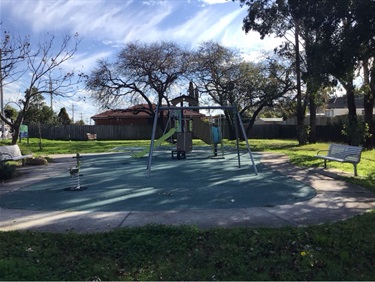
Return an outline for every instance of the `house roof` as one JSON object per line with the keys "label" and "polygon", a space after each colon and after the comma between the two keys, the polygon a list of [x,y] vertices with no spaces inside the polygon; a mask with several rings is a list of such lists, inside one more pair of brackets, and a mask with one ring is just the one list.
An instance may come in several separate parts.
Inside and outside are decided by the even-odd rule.
{"label": "house roof", "polygon": [[[331,98],[328,101],[327,109],[343,109],[348,107],[347,104],[347,98],[345,94],[344,96]],[[355,98],[355,104],[357,108],[362,108],[363,106],[363,102],[364,102],[362,98]]]}
{"label": "house roof", "polygon": [[[148,104],[139,104],[125,109],[112,109],[98,114],[91,117],[93,120],[106,119],[119,119],[150,118],[150,113]],[[184,116],[198,117],[202,117],[205,115],[198,112],[191,110],[187,109],[182,111]],[[156,104],[153,104],[153,110],[157,109],[156,108]],[[163,110],[164,114],[167,114],[168,110]]]}

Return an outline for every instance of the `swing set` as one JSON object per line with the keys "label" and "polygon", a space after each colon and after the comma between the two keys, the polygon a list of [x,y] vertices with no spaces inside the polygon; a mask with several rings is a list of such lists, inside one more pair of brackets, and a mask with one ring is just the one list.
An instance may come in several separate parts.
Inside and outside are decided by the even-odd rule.
{"label": "swing set", "polygon": [[[235,123],[236,145],[237,151],[238,167],[241,168],[240,152],[239,147],[239,125],[246,144],[247,150],[252,163],[252,166],[255,174],[259,174],[257,170],[249,144],[248,140],[241,117],[235,106],[197,106],[195,99],[183,95],[172,100],[172,106],[165,106],[157,105],[155,112],[150,146],[147,167],[149,178],[151,174],[152,160],[155,143],[155,137],[159,114],[162,111],[168,111],[171,113],[168,120],[167,126],[172,123],[171,118],[174,122],[174,128],[170,130],[176,133],[177,137],[176,145],[176,149],[172,151],[172,158],[174,158],[174,154],[176,154],[177,159],[186,158],[186,154],[192,151],[193,125],[193,120],[191,116],[189,118],[183,114],[185,110],[196,111],[201,109],[210,110],[229,110],[233,112],[235,119]],[[207,143],[212,142],[213,158],[218,158],[217,150],[220,143],[221,147],[221,158],[224,158],[223,142],[221,126],[221,118],[216,122],[212,119],[210,119],[210,132],[208,132],[206,136],[198,136]],[[183,106],[183,102],[189,102],[189,106]],[[177,106],[178,102],[182,105]]]}

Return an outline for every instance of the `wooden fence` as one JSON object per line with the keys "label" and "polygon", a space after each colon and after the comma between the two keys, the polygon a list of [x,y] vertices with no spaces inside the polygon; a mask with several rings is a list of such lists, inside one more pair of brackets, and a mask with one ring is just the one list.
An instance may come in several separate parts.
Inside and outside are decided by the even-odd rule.
{"label": "wooden fence", "polygon": [[[150,140],[152,133],[152,126],[150,125],[139,126],[135,125],[81,125],[48,126],[42,125],[41,128],[41,137],[54,140],[87,140],[87,133],[97,134],[97,140]],[[248,134],[248,138],[255,139],[296,139],[296,126],[290,125],[268,124],[270,125],[254,125],[252,129]],[[319,141],[324,141],[328,142],[333,141],[339,142],[345,140],[341,134],[341,130],[340,126],[329,125],[325,126],[317,126],[317,137]],[[39,131],[37,125],[29,125],[29,137],[39,137]],[[156,138],[162,136],[163,132],[158,127],[156,134]],[[228,138],[227,130],[224,129],[223,134],[224,138]]]}
{"label": "wooden fence", "polygon": [[[115,125],[73,125],[51,126],[41,125],[41,134],[43,138],[58,140],[87,140],[87,133],[97,134],[97,140],[146,140],[151,138],[152,126]],[[39,137],[38,128],[36,125],[29,125],[29,137]],[[157,130],[157,136],[161,136],[162,133],[161,130]]]}

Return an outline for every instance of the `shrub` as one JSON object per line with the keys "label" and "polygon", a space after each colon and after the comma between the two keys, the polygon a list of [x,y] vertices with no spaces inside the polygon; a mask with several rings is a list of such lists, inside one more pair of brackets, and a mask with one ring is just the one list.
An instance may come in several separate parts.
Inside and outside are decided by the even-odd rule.
{"label": "shrub", "polygon": [[44,158],[40,158],[40,157],[38,158],[31,158],[26,160],[25,163],[25,164],[30,165],[44,165],[48,164],[48,161]]}
{"label": "shrub", "polygon": [[16,171],[16,165],[12,165],[2,162],[0,164],[0,180],[5,180],[10,179],[15,175]]}

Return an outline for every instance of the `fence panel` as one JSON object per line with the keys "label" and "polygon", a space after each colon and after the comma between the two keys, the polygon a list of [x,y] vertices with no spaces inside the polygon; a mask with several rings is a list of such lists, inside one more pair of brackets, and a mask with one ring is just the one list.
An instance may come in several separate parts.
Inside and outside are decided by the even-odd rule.
{"label": "fence panel", "polygon": [[[41,125],[40,128],[42,138],[58,140],[87,140],[87,136],[86,133],[90,133],[97,134],[97,140],[150,140],[152,133],[152,126],[150,125],[137,126],[131,125],[63,125],[59,126]],[[29,125],[29,137],[39,137],[39,129],[37,125]],[[156,132],[156,139],[162,135],[162,131],[158,128]]]}
{"label": "fence panel", "polygon": [[[87,133],[97,134],[97,140],[150,140],[152,133],[152,125],[68,125],[54,126],[42,125],[40,128],[42,138],[45,138],[55,140],[87,140],[86,132]],[[296,125],[265,124],[263,125],[254,125],[246,137],[253,139],[296,139]],[[341,127],[337,125],[327,125],[323,126],[317,126],[317,137],[319,141],[330,142],[345,142],[346,138],[341,133]],[[39,137],[39,128],[35,125],[29,125],[29,137]],[[161,129],[157,127],[156,138],[159,138],[163,133]],[[224,126],[223,138],[228,138],[227,128]],[[248,124],[244,124],[245,128]]]}

